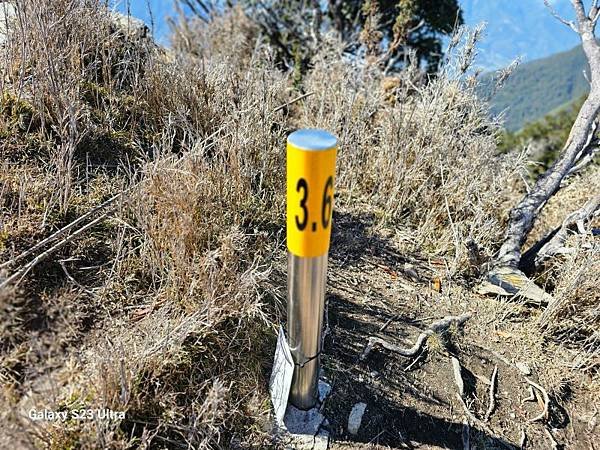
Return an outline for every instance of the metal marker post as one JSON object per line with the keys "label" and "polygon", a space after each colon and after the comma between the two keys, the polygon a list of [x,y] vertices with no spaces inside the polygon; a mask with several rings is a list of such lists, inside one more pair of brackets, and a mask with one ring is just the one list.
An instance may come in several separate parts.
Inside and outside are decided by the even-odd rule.
{"label": "metal marker post", "polygon": [[318,400],[319,355],[321,350],[321,332],[323,317],[327,262],[331,231],[337,138],[324,130],[304,129],[292,133],[287,139],[287,234],[288,256],[288,317],[287,324],[289,345],[295,365],[289,400],[297,408],[305,410],[314,407]]}

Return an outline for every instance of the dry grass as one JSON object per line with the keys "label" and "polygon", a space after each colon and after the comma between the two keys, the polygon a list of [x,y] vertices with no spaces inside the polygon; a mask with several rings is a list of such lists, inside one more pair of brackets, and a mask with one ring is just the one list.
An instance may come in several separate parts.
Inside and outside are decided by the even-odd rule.
{"label": "dry grass", "polygon": [[[521,169],[519,155],[501,156],[496,154],[496,138],[500,125],[489,119],[486,105],[476,98],[474,84],[455,69],[466,57],[460,47],[450,58],[440,76],[426,83],[419,79],[417,68],[411,67],[393,78],[385,78],[377,68],[352,64],[345,60],[333,41],[316,59],[315,66],[305,79],[306,90],[315,92],[299,113],[298,126],[324,127],[337,133],[341,140],[338,183],[342,201],[350,205],[357,200],[375,208],[382,223],[410,229],[410,236],[406,243],[408,251],[425,251],[430,254],[451,256],[450,273],[464,272],[469,264],[465,240],[473,240],[484,254],[491,255],[502,234],[503,216],[512,192],[506,187],[514,183]],[[466,46],[475,44],[468,39]]]}
{"label": "dry grass", "polygon": [[[584,235],[574,234],[570,236],[565,245],[572,253],[556,257],[546,262],[540,271],[538,282],[553,290],[555,301],[539,316],[539,324],[546,336],[576,351],[572,364],[576,367],[594,373],[599,368],[600,360],[600,300],[598,294],[600,251],[597,240],[592,234],[592,229],[597,229],[599,223],[596,218],[586,225],[588,233]],[[527,242],[532,243],[540,239],[547,233],[560,226],[567,215],[581,207],[600,189],[599,168],[593,165],[581,174],[573,177],[547,204]]]}
{"label": "dry grass", "polygon": [[[274,328],[282,318],[285,248],[283,243],[285,136],[296,127],[315,126],[329,129],[341,138],[336,201],[348,211],[375,211],[377,227],[391,230],[391,238],[401,250],[449,259],[447,274],[463,278],[471,273],[465,240],[472,239],[486,258],[498,248],[507,209],[524,166],[519,157],[495,154],[499,124],[487,119],[487,107],[477,99],[464,71],[473,51],[461,51],[440,76],[425,83],[414,66],[386,81],[380,69],[345,58],[335,37],[330,37],[300,86],[314,95],[287,108],[276,108],[299,94],[293,75],[274,69],[271,51],[240,10],[232,10],[209,25],[184,20],[174,32],[172,48],[166,51],[114,24],[100,2],[76,0],[25,0],[3,53],[1,134],[4,162],[0,170],[0,255],[7,260],[126,187],[130,187],[118,209],[83,237],[70,243],[33,271],[20,283],[1,292],[0,418],[6,425],[0,434],[0,446],[12,441],[24,447],[79,448],[182,447],[203,448],[269,446],[270,414],[266,385],[274,346]],[[39,408],[109,408],[128,412],[125,420],[34,424],[22,415],[33,405]],[[570,299],[547,314],[559,314],[576,299],[565,278],[556,289]]]}

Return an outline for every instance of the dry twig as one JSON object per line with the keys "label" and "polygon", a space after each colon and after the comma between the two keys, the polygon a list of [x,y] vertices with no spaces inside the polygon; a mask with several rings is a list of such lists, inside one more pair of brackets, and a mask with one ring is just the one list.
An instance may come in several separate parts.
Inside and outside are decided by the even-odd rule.
{"label": "dry twig", "polygon": [[391,322],[399,316],[396,315],[392,317],[385,322],[384,325],[381,326],[379,330],[380,332],[385,330],[391,323]]}
{"label": "dry twig", "polygon": [[38,264],[83,233],[85,231],[96,225],[108,216],[109,212],[106,212],[97,218],[74,232],[45,251],[39,254],[32,260],[0,283],[0,289],[4,288],[17,279],[16,284],[19,284],[22,279]]}
{"label": "dry twig", "polygon": [[422,358],[423,354],[421,353],[404,369],[402,370],[405,372],[407,372]]}
{"label": "dry twig", "polygon": [[426,330],[419,335],[414,345],[410,348],[404,348],[388,342],[383,339],[376,337],[370,337],[366,346],[360,358],[362,361],[366,358],[375,346],[381,346],[386,349],[394,352],[406,357],[410,357],[414,356],[419,352],[426,341],[432,334],[444,332],[452,325],[461,325],[467,321],[472,315],[471,313],[465,313],[459,316],[448,316],[434,323]]}
{"label": "dry twig", "polygon": [[277,107],[272,112],[276,112],[285,108],[289,106],[314,94],[316,92],[310,92],[303,94],[293,99],[288,102]]}
{"label": "dry twig", "polygon": [[451,359],[454,376],[455,382],[457,385],[461,398],[464,397],[464,382],[462,378],[461,369],[460,363],[457,358],[453,357]]}
{"label": "dry twig", "polygon": [[489,405],[485,415],[484,422],[488,422],[490,417],[493,412],[495,408],[495,385],[496,387],[498,368],[495,366],[491,377],[489,393]]}
{"label": "dry twig", "polygon": [[90,217],[102,210],[111,206],[114,202],[122,197],[128,190],[126,190],[109,199],[103,203],[95,207],[75,220],[58,230],[54,233],[20,254],[13,258],[0,264],[0,269],[8,267],[13,265],[25,258],[33,254],[38,250],[65,234]]}
{"label": "dry twig", "polygon": [[457,392],[456,395],[466,414],[471,423],[475,424],[491,437],[497,440],[503,447],[508,449],[513,450],[513,447],[506,444],[504,440],[500,437],[485,423],[477,418],[469,409],[464,401]]}
{"label": "dry twig", "polygon": [[542,394],[544,406],[542,413],[535,417],[529,420],[528,422],[531,423],[543,420],[547,421],[549,417],[549,408],[550,400],[546,390],[540,385],[525,377],[525,379],[529,384],[535,388]]}

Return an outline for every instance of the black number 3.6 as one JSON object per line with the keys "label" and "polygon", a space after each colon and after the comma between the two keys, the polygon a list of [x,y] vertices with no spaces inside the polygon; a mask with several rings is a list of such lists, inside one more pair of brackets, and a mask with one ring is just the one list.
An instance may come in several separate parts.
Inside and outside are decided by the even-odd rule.
{"label": "black number 3.6", "polygon": [[[296,227],[301,231],[305,230],[309,220],[309,214],[307,204],[309,191],[307,182],[304,178],[300,178],[297,183],[296,188],[296,192],[300,193],[302,190],[302,197],[300,200],[300,207],[302,210],[302,218],[298,215],[295,216]],[[333,178],[331,175],[325,183],[322,200],[321,217],[321,222],[323,229],[327,229],[331,223],[332,205]],[[312,231],[316,231],[317,223],[313,221],[312,226]]]}

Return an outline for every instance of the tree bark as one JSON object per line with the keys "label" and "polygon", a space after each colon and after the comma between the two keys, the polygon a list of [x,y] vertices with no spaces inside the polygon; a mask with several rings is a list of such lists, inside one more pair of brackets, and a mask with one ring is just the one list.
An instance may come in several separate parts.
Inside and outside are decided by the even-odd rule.
{"label": "tree bark", "polygon": [[571,0],[576,13],[577,25],[572,27],[577,31],[581,39],[583,49],[590,68],[590,92],[580,110],[564,147],[556,161],[538,180],[532,189],[518,204],[511,212],[505,238],[495,262],[494,267],[510,267],[518,270],[521,258],[521,248],[533,226],[536,218],[551,196],[557,192],[563,180],[586,152],[586,147],[589,143],[588,138],[594,129],[594,122],[600,110],[600,48],[594,36],[594,28],[600,12],[595,5],[591,8],[589,16],[586,14],[581,0]]}
{"label": "tree bark", "polygon": [[563,222],[562,225],[554,230],[547,236],[531,247],[523,256],[521,263],[525,271],[532,270],[548,258],[561,254],[568,254],[575,250],[564,246],[570,232],[575,230],[581,234],[586,233],[584,223],[591,220],[600,210],[600,193],[589,200],[584,206],[568,215]]}

